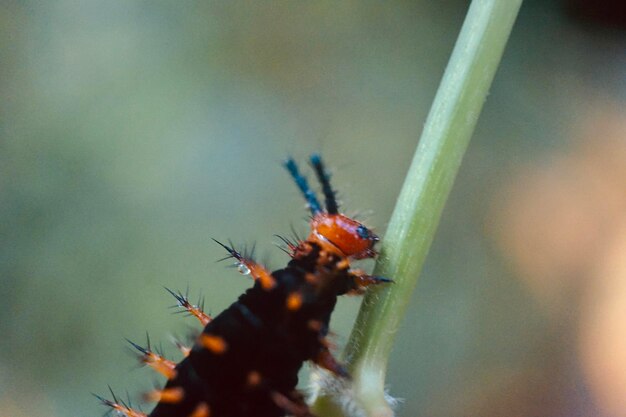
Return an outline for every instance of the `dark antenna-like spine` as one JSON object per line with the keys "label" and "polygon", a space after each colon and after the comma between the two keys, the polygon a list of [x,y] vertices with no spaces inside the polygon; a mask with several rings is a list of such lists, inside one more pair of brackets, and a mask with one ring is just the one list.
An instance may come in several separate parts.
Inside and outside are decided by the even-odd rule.
{"label": "dark antenna-like spine", "polygon": [[302,176],[299,171],[296,163],[292,158],[288,158],[284,163],[285,168],[287,169],[290,174],[303,195],[311,211],[314,216],[322,211],[322,209],[315,193],[309,186],[306,177]]}
{"label": "dark antenna-like spine", "polygon": [[318,154],[314,154],[310,156],[310,161],[314,169],[318,179],[322,187],[322,190],[325,197],[326,209],[329,214],[338,214],[338,205],[336,199],[335,193],[330,184],[330,176],[325,169],[321,156]]}

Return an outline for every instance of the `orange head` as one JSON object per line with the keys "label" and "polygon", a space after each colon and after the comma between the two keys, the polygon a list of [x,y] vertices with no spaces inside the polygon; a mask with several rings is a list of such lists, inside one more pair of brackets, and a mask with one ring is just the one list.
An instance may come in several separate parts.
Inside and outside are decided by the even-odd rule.
{"label": "orange head", "polygon": [[330,184],[330,175],[325,169],[321,156],[313,153],[310,158],[310,162],[320,183],[325,199],[325,209],[320,203],[315,193],[309,186],[307,179],[300,172],[296,163],[291,157],[285,161],[285,166],[303,195],[312,214],[311,227],[311,232],[307,240],[314,242],[321,246],[323,250],[342,256],[354,259],[363,259],[373,257],[377,254],[373,247],[379,239],[373,232],[359,222],[339,213],[339,208],[336,200],[335,193]]}
{"label": "orange head", "polygon": [[321,246],[324,250],[355,259],[363,259],[376,256],[376,251],[372,248],[379,239],[379,237],[361,223],[342,214],[332,214],[321,212],[313,217],[310,224],[311,230],[308,240],[313,241]]}

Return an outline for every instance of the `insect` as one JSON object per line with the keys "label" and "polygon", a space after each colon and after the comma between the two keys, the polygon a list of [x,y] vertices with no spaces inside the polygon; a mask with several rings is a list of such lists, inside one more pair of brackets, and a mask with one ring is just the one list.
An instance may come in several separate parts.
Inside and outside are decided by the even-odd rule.
{"label": "insect", "polygon": [[293,241],[281,237],[292,260],[284,268],[271,272],[248,256],[217,241],[235,261],[240,271],[254,278],[254,285],[218,316],[211,318],[182,294],[168,290],[176,298],[178,305],[195,317],[205,326],[192,348],[182,349],[186,357],[176,365],[148,347],[131,343],[140,353],[141,360],[167,378],[166,386],[147,395],[158,404],[149,415],[131,408],[131,404],[118,400],[112,392],[112,399],[98,398],[120,415],[129,417],[278,417],[289,415],[300,417],[313,416],[300,393],[296,390],[298,372],[305,361],[310,361],[342,378],[348,377],[347,370],[331,355],[327,338],[331,314],[340,295],[362,293],[369,286],[392,281],[385,278],[369,275],[361,270],[351,268],[351,260],[376,257],[374,246],[379,238],[363,224],[340,213],[334,190],[321,157],[315,153],[309,159],[325,197],[323,207],[293,159],[286,159],[284,165],[304,197],[311,212],[310,231],[306,239]]}

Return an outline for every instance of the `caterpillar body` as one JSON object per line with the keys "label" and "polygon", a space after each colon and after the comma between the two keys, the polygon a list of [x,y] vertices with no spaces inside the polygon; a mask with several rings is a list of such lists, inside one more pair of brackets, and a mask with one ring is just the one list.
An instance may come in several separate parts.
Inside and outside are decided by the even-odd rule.
{"label": "caterpillar body", "polygon": [[250,257],[217,241],[236,262],[241,272],[251,274],[255,284],[227,309],[212,319],[180,293],[170,292],[176,297],[178,304],[200,320],[205,327],[192,348],[184,350],[186,357],[176,365],[151,349],[131,343],[140,351],[142,360],[168,378],[165,387],[147,395],[158,404],[149,415],[136,410],[113,395],[112,399],[97,397],[120,415],[128,417],[280,417],[288,415],[303,417],[313,416],[300,393],[296,390],[298,372],[305,361],[310,361],[340,377],[348,377],[347,371],[331,354],[327,338],[330,318],[339,295],[362,293],[367,286],[388,282],[389,279],[369,275],[360,270],[351,269],[350,261],[377,256],[374,246],[379,239],[372,231],[359,222],[340,213],[329,175],[319,154],[310,156],[311,165],[321,185],[325,204],[324,208],[293,159],[288,159],[283,163],[303,195],[311,212],[310,232],[306,239],[294,242],[283,238],[291,259],[285,268],[270,272]]}

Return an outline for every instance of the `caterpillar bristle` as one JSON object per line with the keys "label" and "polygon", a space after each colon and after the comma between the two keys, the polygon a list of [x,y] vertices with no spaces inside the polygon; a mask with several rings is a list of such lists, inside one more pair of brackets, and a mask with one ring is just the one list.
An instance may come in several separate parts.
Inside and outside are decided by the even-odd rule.
{"label": "caterpillar bristle", "polygon": [[246,248],[248,247],[246,245],[243,250],[243,254],[244,258],[254,259],[255,258],[256,250],[256,245],[258,244],[255,242],[257,241],[253,242],[250,249]]}
{"label": "caterpillar bristle", "polygon": [[118,416],[129,417],[146,417],[148,415],[138,410],[133,409],[129,400],[127,405],[124,401],[119,401],[109,385],[109,390],[113,399],[114,400],[110,400],[94,393],[92,393],[102,404],[110,408],[110,411],[116,412]]}
{"label": "caterpillar bristle", "polygon": [[[290,223],[290,230],[292,234],[293,238],[293,239],[296,243],[296,245],[295,246],[304,240],[296,230],[293,224],[294,223]],[[312,217],[308,219],[311,220],[312,218]]]}
{"label": "caterpillar bristle", "polygon": [[233,258],[237,261],[234,265],[242,275],[250,275],[255,281],[259,281],[262,287],[266,290],[272,289],[276,284],[276,283],[270,272],[263,266],[255,261],[252,256],[255,250],[255,245],[253,245],[250,255],[246,256],[233,248],[232,242],[228,241],[231,246],[228,246],[214,239],[213,240],[218,244],[224,248],[229,253],[228,257],[221,260]]}
{"label": "caterpillar bristle", "polygon": [[187,357],[191,351],[191,347],[182,344],[182,343],[178,343],[180,344],[177,344],[177,348],[180,350],[184,357]]}
{"label": "caterpillar bristle", "polygon": [[187,357],[188,356],[190,351],[191,351],[191,347],[187,344],[184,343],[180,340],[172,336],[171,339],[172,342],[175,346],[183,355],[183,357]]}
{"label": "caterpillar bristle", "polygon": [[298,245],[291,240],[281,235],[275,234],[273,235],[278,238],[285,246],[284,246],[280,244],[276,244],[277,247],[288,255],[288,256],[293,257],[293,254],[297,246]]}
{"label": "caterpillar bristle", "polygon": [[204,327],[213,319],[204,312],[203,306],[204,302],[200,299],[198,305],[190,304],[187,294],[183,295],[180,291],[176,292],[166,287],[163,288],[167,291],[176,299],[178,303],[174,308],[181,307],[185,309],[178,312],[186,312],[190,315],[196,317]]}
{"label": "caterpillar bristle", "polygon": [[128,339],[126,339],[129,344],[141,353],[139,357],[141,363],[150,367],[168,379],[173,379],[176,375],[176,363],[165,358],[162,354],[143,347],[135,343]]}
{"label": "caterpillar bristle", "polygon": [[221,262],[228,259],[235,259],[239,261],[242,257],[241,253],[234,249],[232,243],[229,239],[229,245],[231,246],[228,246],[213,238],[211,239],[223,248],[226,250],[229,255],[229,256],[220,259],[216,262]]}

